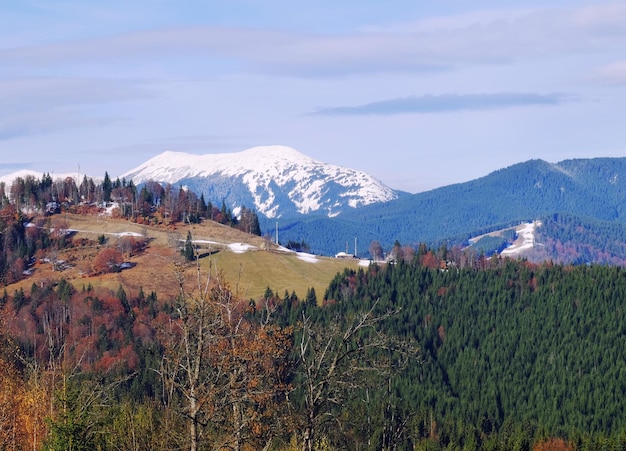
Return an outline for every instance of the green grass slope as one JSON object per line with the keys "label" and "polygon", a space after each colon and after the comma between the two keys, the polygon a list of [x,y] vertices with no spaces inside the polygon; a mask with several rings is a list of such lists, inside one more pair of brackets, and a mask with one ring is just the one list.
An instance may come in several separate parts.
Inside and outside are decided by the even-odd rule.
{"label": "green grass slope", "polygon": [[222,271],[231,286],[241,297],[255,299],[262,296],[268,287],[276,294],[282,298],[286,289],[290,295],[294,290],[299,298],[304,298],[308,289],[314,287],[318,300],[322,298],[330,282],[338,272],[342,272],[346,268],[357,269],[358,260],[346,260],[331,258],[317,257],[314,262],[300,258],[294,253],[276,251],[252,250],[242,253],[236,253],[228,250],[224,250],[202,259],[202,267],[206,272],[211,267],[211,272]]}

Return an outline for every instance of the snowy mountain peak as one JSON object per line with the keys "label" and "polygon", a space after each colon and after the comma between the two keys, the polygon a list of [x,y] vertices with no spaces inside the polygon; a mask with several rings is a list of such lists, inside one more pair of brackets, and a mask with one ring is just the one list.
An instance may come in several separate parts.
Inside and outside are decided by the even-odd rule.
{"label": "snowy mountain peak", "polygon": [[345,209],[378,202],[383,202],[397,198],[397,193],[377,180],[363,172],[317,161],[288,146],[275,145],[254,147],[237,153],[225,153],[200,155],[169,151],[162,153],[123,175],[127,180],[131,178],[136,185],[150,180],[162,183],[185,185],[199,193],[204,193],[207,199],[223,200],[232,205],[253,207],[260,213],[269,218],[322,211],[331,216],[339,214]]}
{"label": "snowy mountain peak", "polygon": [[271,146],[258,146],[250,148],[239,153],[243,157],[247,157],[253,160],[257,159],[258,160],[262,159],[271,160],[281,159],[294,162],[313,161],[311,158],[299,152],[292,147],[279,145],[275,145]]}

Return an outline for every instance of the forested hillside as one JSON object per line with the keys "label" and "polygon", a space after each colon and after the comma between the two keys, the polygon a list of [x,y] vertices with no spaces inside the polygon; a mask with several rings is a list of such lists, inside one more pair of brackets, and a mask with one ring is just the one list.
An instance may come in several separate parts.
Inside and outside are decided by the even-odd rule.
{"label": "forested hillside", "polygon": [[579,264],[597,263],[622,266],[626,265],[626,228],[625,224],[579,217],[566,214],[554,214],[542,220],[542,227],[537,229],[537,241],[541,244],[530,255],[537,261],[544,261],[551,260],[555,262]]}
{"label": "forested hillside", "polygon": [[[626,194],[626,158],[600,158],[584,160],[568,160],[555,164],[539,160],[532,160],[499,170],[478,179],[400,198],[386,203],[366,206],[346,213],[337,218],[307,217],[281,220],[281,231],[286,239],[305,239],[316,252],[333,255],[356,237],[364,244],[376,239],[388,250],[395,241],[414,246],[422,242],[436,247],[444,241],[450,246],[463,244],[469,237],[535,220],[549,220],[554,214],[578,216],[580,225],[592,231],[596,222],[612,223],[619,227],[621,236],[626,220],[624,209]],[[262,228],[272,226],[261,218]],[[611,236],[608,240],[616,240],[617,236]],[[587,244],[579,241],[575,246]],[[585,258],[577,254],[574,259]]]}
{"label": "forested hillside", "polygon": [[405,372],[394,378],[389,393],[378,393],[381,397],[392,396],[393,405],[418,432],[435,438],[438,445],[473,449],[478,446],[503,449],[525,449],[524,441],[545,435],[562,435],[580,446],[592,436],[618,436],[625,431],[624,398],[626,391],[626,313],[623,308],[626,297],[626,272],[618,267],[539,265],[510,261],[490,261],[487,269],[449,267],[444,270],[403,263],[356,272],[349,271],[337,277],[325,295],[326,302],[345,312],[361,309],[377,300],[376,309],[399,311],[383,328],[395,336],[417,340],[421,351],[420,359],[410,362]]}
{"label": "forested hillside", "polygon": [[442,248],[435,252],[421,246],[413,260],[338,273],[323,296],[309,289],[304,300],[286,292],[282,297],[270,290],[260,299],[243,299],[233,293],[220,275],[198,280],[194,264],[179,266],[180,295],[173,298],[151,293],[110,290],[85,284],[76,288],[63,279],[57,284],[4,293],[0,299],[2,316],[0,365],[3,386],[18,388],[3,392],[0,407],[0,445],[25,449],[61,449],[71,439],[81,449],[265,449],[500,449],[618,449],[626,444],[626,424],[623,400],[626,390],[626,319],[623,302],[626,297],[626,272],[620,267],[543,265],[505,259],[477,257]]}
{"label": "forested hillside", "polygon": [[[556,164],[533,160],[496,171],[482,178],[413,195],[399,193],[398,199],[354,208],[332,217],[312,213],[295,217],[267,218],[245,207],[235,209],[214,196],[225,189],[234,196],[243,189],[234,179],[228,184],[217,175],[202,180],[202,192],[195,193],[183,188],[147,180],[138,187],[130,180],[111,180],[106,173],[103,182],[96,183],[86,176],[79,184],[70,177],[53,181],[48,173],[40,179],[28,176],[14,180],[10,186],[0,185],[0,204],[6,205],[10,203],[20,212],[46,211],[53,212],[65,211],[99,213],[105,203],[117,206],[113,214],[147,224],[178,222],[195,223],[203,219],[210,219],[259,235],[275,236],[277,226],[280,242],[306,242],[312,252],[323,255],[334,255],[349,246],[359,256],[372,257],[369,248],[371,243],[378,242],[386,253],[397,243],[416,248],[421,242],[437,248],[442,244],[465,247],[469,238],[536,220],[542,223],[539,242],[546,247],[524,255],[534,261],[550,260],[567,263],[595,262],[621,265],[626,259],[626,250],[620,244],[626,234],[626,218],[624,214],[626,195],[626,158],[598,158],[579,160],[567,160]],[[511,240],[503,240],[499,243],[482,243],[489,250],[502,250]],[[564,227],[564,219],[568,223],[576,222],[576,233],[570,233],[571,226]],[[288,201],[276,197],[275,202]]]}
{"label": "forested hillside", "polygon": [[[173,230],[177,221],[191,225],[210,219],[260,234],[256,213],[243,209],[239,220],[223,202],[220,209],[182,188],[147,184],[138,189],[130,182],[106,179],[98,186],[86,178],[79,187],[70,179],[53,183],[50,178],[17,180],[8,191],[0,184],[0,280],[6,289],[0,292],[0,385],[7,388],[0,392],[0,449],[81,449],[301,450],[486,449],[493,450],[622,449],[626,446],[626,315],[623,304],[626,297],[626,239],[619,210],[601,202],[602,190],[579,180],[589,167],[556,168],[538,161],[529,173],[520,172],[518,184],[526,190],[532,172],[565,174],[560,186],[551,183],[550,196],[561,190],[596,192],[595,205],[585,206],[581,214],[546,213],[537,234],[536,263],[491,256],[477,249],[396,241],[387,249],[394,263],[338,273],[324,294],[309,288],[304,297],[272,283],[261,297],[245,298],[212,266],[204,266],[188,232],[182,255],[170,253],[171,273],[155,272],[156,289],[128,288],[99,285],[99,275],[120,270],[121,256],[144,254],[157,244],[147,237],[123,237],[109,247],[105,235],[89,238],[68,235],[65,212],[120,217],[139,224]],[[57,254],[73,247],[95,257],[77,279],[66,280]],[[329,238],[353,243],[349,219],[338,216]],[[603,195],[616,203],[622,196],[618,177],[610,179]],[[44,260],[59,277],[28,279]],[[493,246],[515,237],[510,230],[499,237],[483,237],[483,244]],[[383,255],[370,228],[371,245],[361,237],[362,250]],[[504,219],[473,204],[476,218]],[[305,247],[317,231],[313,229],[290,244]],[[468,239],[452,219],[441,228],[460,231],[459,242]],[[548,175],[535,189],[541,190],[555,179]],[[397,232],[407,227],[387,218]],[[471,222],[469,210],[459,216]],[[446,193],[460,195],[459,186]]]}

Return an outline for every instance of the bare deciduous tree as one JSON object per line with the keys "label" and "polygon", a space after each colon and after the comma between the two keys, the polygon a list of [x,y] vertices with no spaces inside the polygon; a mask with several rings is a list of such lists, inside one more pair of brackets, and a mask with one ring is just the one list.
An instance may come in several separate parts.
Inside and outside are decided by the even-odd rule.
{"label": "bare deciduous tree", "polygon": [[[394,312],[375,313],[375,302],[370,309],[357,315],[351,319],[339,318],[322,327],[304,314],[300,326],[300,337],[297,341],[298,366],[301,379],[298,389],[302,391],[304,417],[301,429],[301,442],[303,451],[313,451],[318,432],[324,431],[328,423],[333,423],[341,430],[341,419],[334,415],[335,407],[343,408],[356,389],[365,389],[390,369],[389,362],[379,356],[388,354],[375,351],[399,349],[400,344],[378,331],[378,324]],[[403,352],[408,355],[417,351],[409,346],[404,348]]]}
{"label": "bare deciduous tree", "polygon": [[370,243],[370,245],[369,250],[371,258],[375,261],[379,261],[383,259],[383,250],[382,246],[379,241],[375,240]]}

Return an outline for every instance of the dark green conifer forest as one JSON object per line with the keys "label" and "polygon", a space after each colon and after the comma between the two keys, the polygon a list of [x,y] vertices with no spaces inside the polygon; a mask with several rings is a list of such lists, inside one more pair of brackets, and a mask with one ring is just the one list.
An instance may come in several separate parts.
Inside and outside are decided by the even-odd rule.
{"label": "dark green conifer forest", "polygon": [[[426,437],[436,437],[437,447],[469,448],[480,447],[506,449],[523,449],[543,436],[562,436],[581,446],[591,437],[613,437],[623,446],[622,434],[625,426],[626,362],[626,325],[624,307],[626,299],[626,272],[619,267],[589,266],[533,265],[523,262],[493,259],[486,269],[448,267],[443,269],[431,269],[418,264],[400,264],[347,272],[335,278],[325,295],[325,302],[345,311],[356,310],[378,299],[377,309],[391,309],[400,312],[385,322],[384,329],[398,338],[417,340],[421,357],[410,362],[406,370],[393,376],[391,396],[399,415],[407,417],[408,437],[413,444]],[[383,399],[388,395],[378,391]]]}

